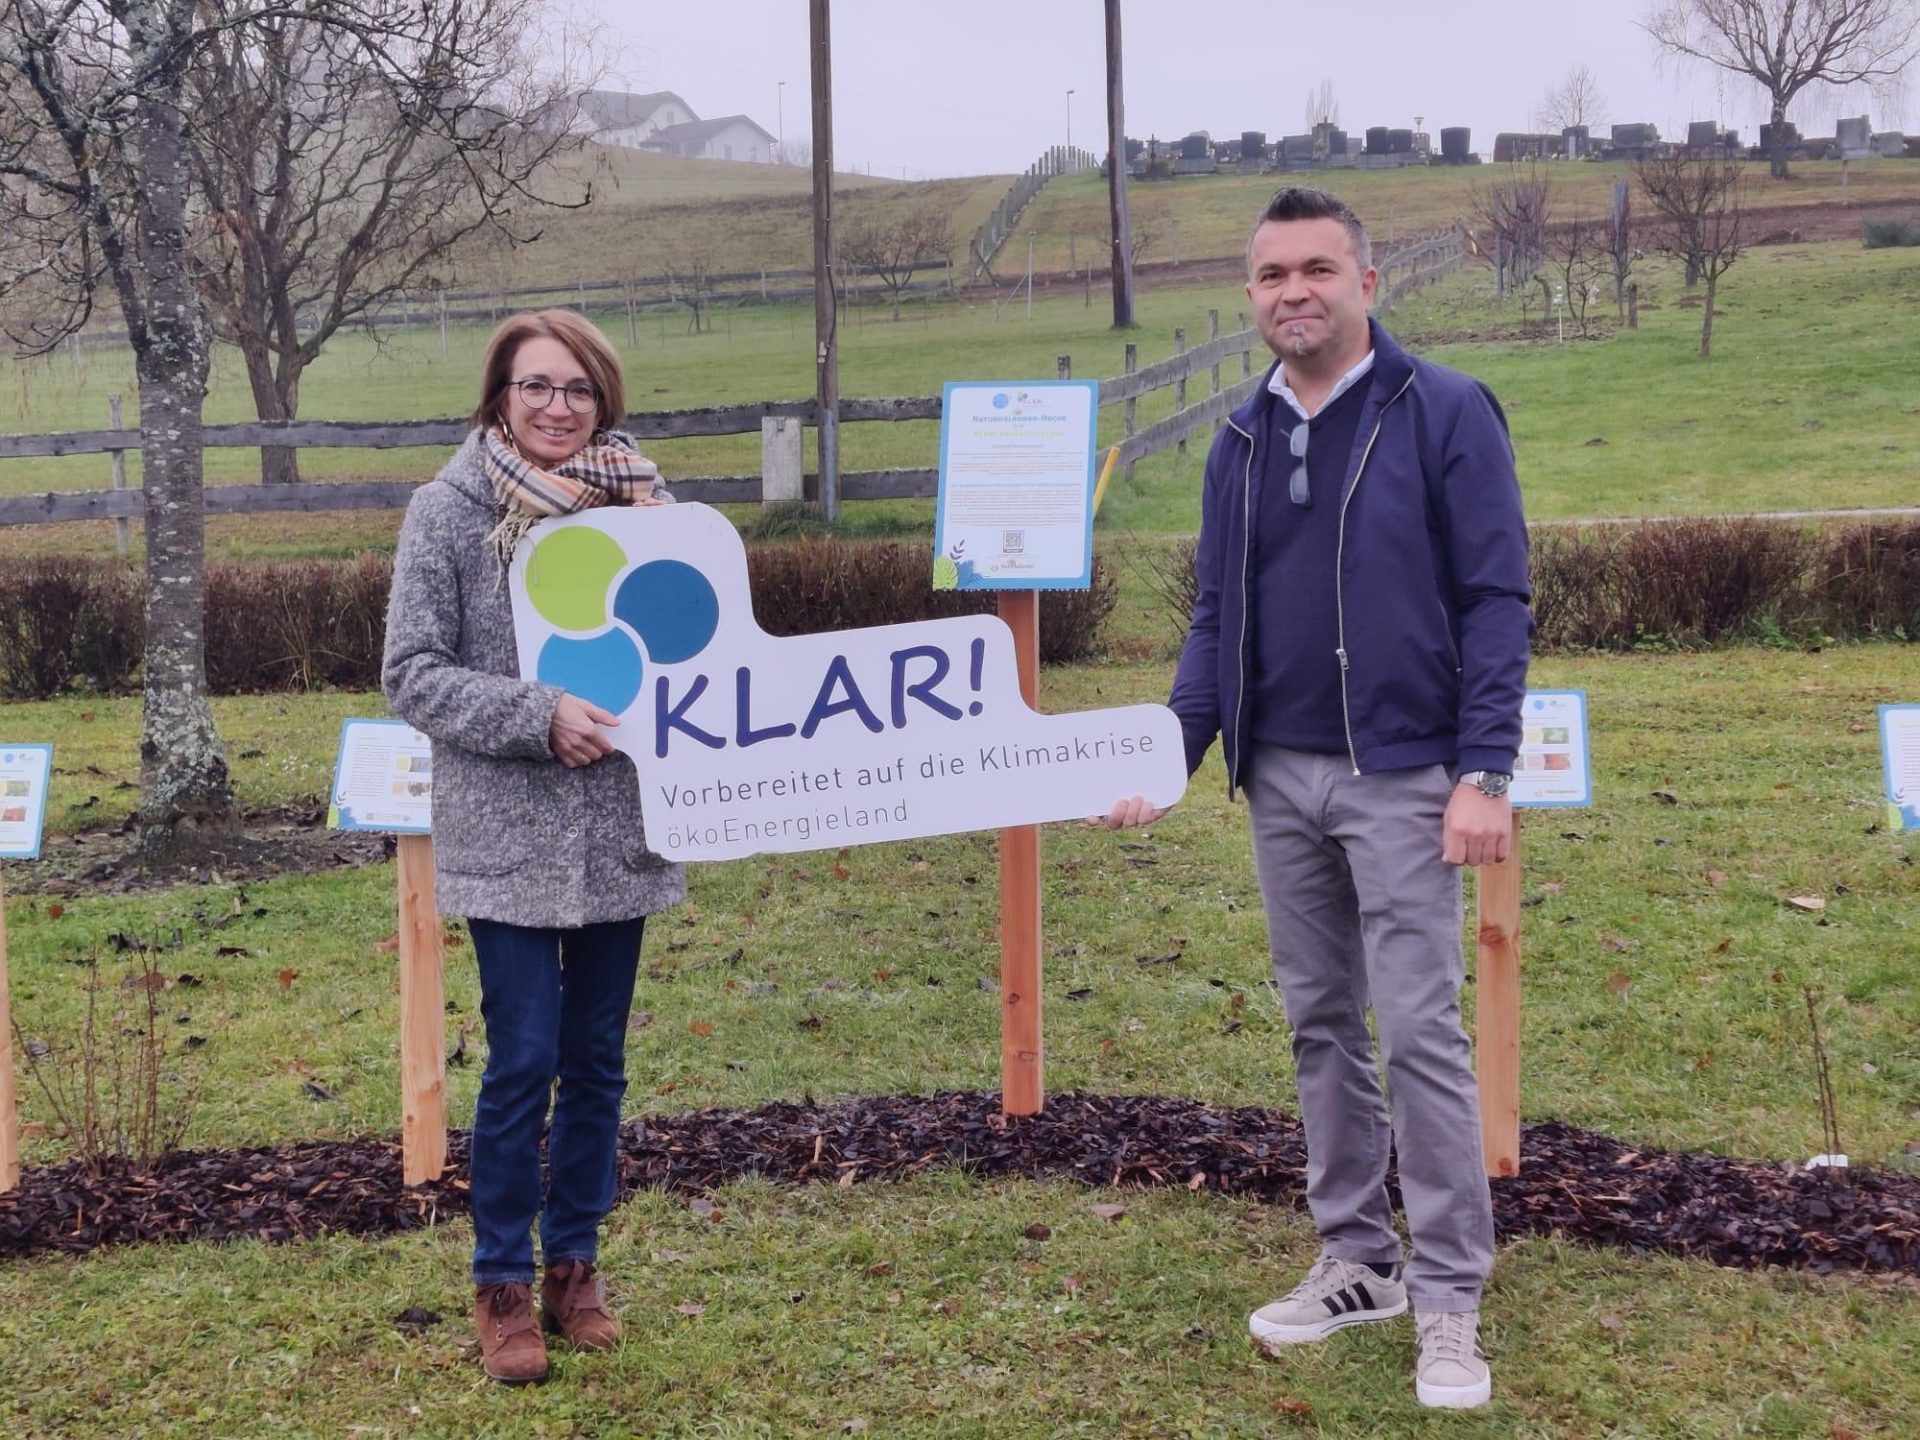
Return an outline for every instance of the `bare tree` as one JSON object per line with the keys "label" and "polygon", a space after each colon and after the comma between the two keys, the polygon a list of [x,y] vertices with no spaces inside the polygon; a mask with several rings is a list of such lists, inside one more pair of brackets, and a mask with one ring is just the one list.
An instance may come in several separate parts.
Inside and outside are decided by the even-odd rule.
{"label": "bare tree", "polygon": [[1631,203],[1631,188],[1622,176],[1614,181],[1608,222],[1607,247],[1610,255],[1617,316],[1626,317],[1626,296],[1636,255],[1633,245],[1633,217]]}
{"label": "bare tree", "polygon": [[[272,12],[208,38],[188,74],[193,119],[186,131],[192,173],[205,211],[193,249],[194,272],[218,339],[239,349],[260,420],[294,420],[303,372],[344,325],[374,327],[381,309],[412,290],[440,288],[451,277],[454,246],[480,230],[498,231],[511,244],[538,236],[517,211],[588,202],[592,187],[551,183],[546,194],[537,185],[556,158],[581,144],[571,125],[586,78],[568,55],[546,64],[530,50],[549,22],[541,6],[510,0],[438,0],[419,11],[421,43],[438,63],[404,74],[356,32],[328,23],[337,0],[281,0]],[[270,446],[262,451],[264,482],[297,481],[296,451]]]}
{"label": "bare tree", "polygon": [[712,262],[705,251],[696,249],[678,250],[660,259],[658,268],[667,285],[669,298],[674,303],[685,307],[689,313],[688,333],[697,334],[711,329],[711,318],[707,312],[713,302]]}
{"label": "bare tree", "polygon": [[1339,106],[1335,96],[1333,83],[1330,78],[1323,78],[1307,95],[1305,109],[1305,129],[1310,132],[1320,124],[1339,125]]}
{"label": "bare tree", "polygon": [[1487,183],[1473,199],[1473,229],[1489,234],[1489,247],[1485,257],[1495,271],[1497,297],[1503,299],[1511,290],[1524,290],[1545,264],[1549,222],[1552,210],[1552,187],[1547,172],[1537,161],[1531,159],[1511,165],[1506,179]]}
{"label": "bare tree", "polygon": [[[1135,267],[1168,234],[1169,222],[1165,212],[1138,206],[1131,211],[1127,248],[1128,259]],[[1112,251],[1111,233],[1103,230],[1097,234],[1097,244],[1103,249]]]}
{"label": "bare tree", "polygon": [[1745,244],[1743,206],[1744,170],[1739,160],[1673,154],[1647,158],[1634,165],[1635,175],[1659,219],[1654,229],[1658,248],[1685,264],[1689,284],[1704,279],[1706,286],[1700,355],[1709,358],[1717,288],[1720,278],[1739,259]]}
{"label": "bare tree", "polygon": [[901,297],[917,269],[949,260],[955,243],[952,211],[930,204],[886,215],[871,205],[849,223],[840,238],[840,254],[857,269],[866,271],[890,293],[893,320],[898,321]]}
{"label": "bare tree", "polygon": [[773,163],[801,168],[808,168],[812,162],[812,146],[808,140],[800,138],[780,142],[774,148],[772,153]]}
{"label": "bare tree", "polygon": [[1569,215],[1555,221],[1547,233],[1545,274],[1549,274],[1568,318],[1572,319],[1580,336],[1590,334],[1591,310],[1611,275],[1608,222],[1576,206]]}
{"label": "bare tree", "polygon": [[1772,177],[1788,176],[1786,125],[1788,106],[1810,86],[1842,87],[1895,81],[1920,50],[1920,9],[1910,0],[1658,0],[1641,25],[1659,46],[1671,55],[1702,62],[1750,80],[1769,96]]}
{"label": "bare tree", "polygon": [[1585,63],[1577,63],[1569,68],[1566,74],[1546,91],[1536,113],[1536,123],[1542,130],[1557,133],[1574,126],[1596,127],[1600,123],[1606,107],[1606,101],[1590,68]]}
{"label": "bare tree", "polygon": [[[42,352],[86,323],[99,296],[113,296],[133,351],[139,394],[146,551],[146,601],[139,849],[149,861],[201,856],[229,841],[239,827],[228,764],[207,700],[204,645],[204,506],[201,447],[202,411],[209,370],[209,325],[189,259],[194,232],[189,133],[196,121],[190,74],[202,51],[281,8],[274,0],[0,0],[0,173],[8,203],[0,286],[41,303],[15,341]],[[428,76],[445,67],[467,38],[461,29],[446,37],[430,19],[463,0],[333,0],[326,22],[352,34],[401,75]]]}

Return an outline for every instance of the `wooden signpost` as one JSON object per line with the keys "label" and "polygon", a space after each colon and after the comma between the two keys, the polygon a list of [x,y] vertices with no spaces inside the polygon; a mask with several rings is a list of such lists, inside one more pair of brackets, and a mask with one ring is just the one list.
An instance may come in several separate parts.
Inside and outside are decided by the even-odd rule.
{"label": "wooden signpost", "polygon": [[11,1191],[20,1184],[20,1168],[17,1099],[13,1056],[5,910],[4,872],[0,870],[0,1193]]}
{"label": "wooden signpost", "polygon": [[343,722],[328,819],[335,828],[394,834],[396,842],[398,991],[399,995],[403,1180],[408,1186],[439,1178],[444,1172],[447,1149],[444,1025],[444,939],[436,901],[432,844],[430,742],[397,719],[348,719]]}
{"label": "wooden signpost", "polygon": [[[1039,826],[1025,825],[1000,830],[1002,1053],[1002,1111],[1010,1115],[1038,1114],[1044,1107],[1042,984],[1042,912]],[[1003,591],[998,598],[998,614],[1013,632],[1022,697],[1031,708],[1038,709],[1038,591]]]}
{"label": "wooden signpost", "polygon": [[403,1179],[408,1186],[439,1178],[444,1171],[447,1148],[444,1027],[444,950],[442,925],[435,900],[434,859],[430,834],[402,834],[397,837],[398,932]]}
{"label": "wooden signpost", "polygon": [[1520,1163],[1520,997],[1522,886],[1522,810],[1530,808],[1575,808],[1592,804],[1590,747],[1584,691],[1528,691],[1522,706],[1522,739],[1510,793],[1513,808],[1509,855],[1502,864],[1477,867],[1476,986],[1475,1044],[1484,1164],[1489,1177],[1516,1176]]}
{"label": "wooden signpost", "polygon": [[0,745],[0,1194],[17,1188],[20,1181],[18,1101],[14,1063],[3,861],[10,859],[34,859],[40,854],[46,801],[52,773],[52,746],[48,744]]}
{"label": "wooden signpost", "polygon": [[1476,1021],[1475,1043],[1484,1162],[1489,1177],[1516,1175],[1519,1167],[1519,1035],[1521,899],[1521,812],[1514,810],[1509,855],[1502,864],[1477,867]]}

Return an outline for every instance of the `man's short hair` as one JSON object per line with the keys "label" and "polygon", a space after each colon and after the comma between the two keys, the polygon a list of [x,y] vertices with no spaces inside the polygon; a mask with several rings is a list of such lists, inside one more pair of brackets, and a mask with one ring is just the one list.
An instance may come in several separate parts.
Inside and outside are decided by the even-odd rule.
{"label": "man's short hair", "polygon": [[1331,193],[1314,187],[1292,186],[1280,189],[1271,197],[1249,236],[1247,254],[1250,269],[1253,241],[1261,226],[1268,223],[1329,219],[1339,222],[1347,232],[1362,273],[1372,266],[1370,240],[1359,218],[1347,204]]}

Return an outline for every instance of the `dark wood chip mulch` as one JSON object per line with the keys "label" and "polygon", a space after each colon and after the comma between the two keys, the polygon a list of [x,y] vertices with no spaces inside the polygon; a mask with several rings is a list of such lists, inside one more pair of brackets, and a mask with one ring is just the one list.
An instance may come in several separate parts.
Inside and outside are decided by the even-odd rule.
{"label": "dark wood chip mulch", "polygon": [[[1006,1121],[992,1092],[953,1092],[655,1116],[622,1131],[621,1193],[650,1186],[693,1195],[750,1174],[785,1183],[863,1183],[953,1167],[980,1176],[1066,1177],[1093,1186],[1207,1189],[1297,1205],[1304,1202],[1305,1148],[1299,1121],[1283,1112],[1254,1108],[1224,1109],[1158,1096],[1054,1095],[1042,1116]],[[1833,1177],[1792,1165],[1632,1147],[1589,1131],[1549,1121],[1525,1127],[1522,1175],[1492,1182],[1496,1216],[1502,1236],[1557,1233],[1580,1242],[1700,1257],[1733,1267],[1779,1266],[1920,1273],[1920,1176],[1858,1169]],[[27,1171],[21,1189],[0,1197],[0,1258],[51,1252],[84,1253],[107,1243],[238,1238],[280,1242],[327,1233],[378,1235],[423,1227],[466,1209],[466,1134],[453,1134],[446,1177],[416,1188],[402,1186],[399,1145],[388,1139],[176,1154],[150,1175],[88,1176],[76,1163]]]}

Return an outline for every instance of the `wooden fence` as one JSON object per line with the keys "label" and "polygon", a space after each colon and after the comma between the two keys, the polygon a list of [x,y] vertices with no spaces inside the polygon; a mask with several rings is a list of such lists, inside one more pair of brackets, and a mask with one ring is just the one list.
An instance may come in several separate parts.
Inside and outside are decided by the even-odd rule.
{"label": "wooden fence", "polygon": [[[1255,355],[1266,356],[1257,331],[1245,327],[1221,335],[1219,311],[1210,311],[1207,339],[1189,350],[1185,329],[1174,331],[1174,355],[1140,367],[1136,344],[1126,345],[1126,372],[1100,383],[1100,405],[1123,407],[1120,461],[1129,471],[1138,460],[1172,447],[1184,452],[1194,431],[1218,425],[1253,390]],[[762,475],[670,477],[676,497],[713,503],[768,502],[817,494],[817,476],[798,476],[799,426],[818,425],[818,403],[810,399],[673,411],[637,412],[626,418],[625,429],[641,440],[761,433]],[[401,422],[252,422],[204,427],[203,448],[452,448],[469,432],[465,418]],[[404,508],[417,481],[368,481],[206,487],[208,514],[300,512]],[[138,486],[0,498],[0,526],[137,518],[144,513],[144,493]],[[124,486],[124,454],[140,449],[139,430],[117,426],[104,430],[0,436],[0,460],[104,453],[110,457],[118,486]],[[937,492],[936,468],[843,472],[839,492],[843,501],[929,497]],[[840,424],[938,420],[942,410],[940,396],[841,400],[838,410]],[[1137,422],[1138,402],[1167,388],[1174,390],[1174,413],[1142,428]],[[1188,404],[1189,383],[1205,385],[1203,397]],[[1223,365],[1237,359],[1238,374],[1224,384]],[[1057,359],[1058,374],[1071,376],[1071,357]],[[777,488],[766,481],[777,474],[795,483]]]}

